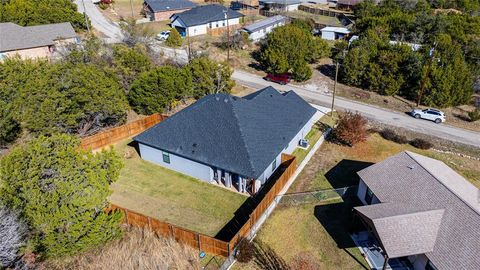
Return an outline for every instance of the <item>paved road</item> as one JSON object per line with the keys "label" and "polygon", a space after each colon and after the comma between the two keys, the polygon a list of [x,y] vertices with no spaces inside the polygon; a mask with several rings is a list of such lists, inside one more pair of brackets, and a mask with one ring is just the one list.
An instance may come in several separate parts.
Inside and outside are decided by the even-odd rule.
{"label": "paved road", "polygon": [[[453,127],[443,124],[436,124],[432,122],[424,120],[417,120],[408,115],[374,106],[337,97],[335,98],[335,109],[357,111],[366,117],[383,123],[399,127],[453,141],[475,146],[480,148],[480,133]],[[292,90],[304,98],[311,103],[325,106],[329,106],[332,100],[332,96],[320,90],[314,90],[300,86],[289,85],[285,86],[263,80],[260,76],[238,70],[235,70],[233,77],[239,84],[257,89],[268,86],[272,86],[279,90],[285,91]]]}
{"label": "paved road", "polygon": [[86,10],[86,13],[90,20],[93,27],[100,32],[102,32],[107,38],[103,39],[108,43],[117,43],[122,41],[123,35],[118,24],[110,21],[105,17],[103,15],[99,10],[95,4],[93,4],[92,0],[75,0],[79,12],[83,14],[84,10]]}

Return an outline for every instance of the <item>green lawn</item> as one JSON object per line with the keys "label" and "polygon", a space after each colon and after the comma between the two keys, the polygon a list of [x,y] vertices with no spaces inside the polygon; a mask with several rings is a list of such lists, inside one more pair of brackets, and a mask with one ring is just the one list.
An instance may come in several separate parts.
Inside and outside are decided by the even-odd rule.
{"label": "green lawn", "polygon": [[112,185],[113,193],[109,199],[112,203],[143,214],[207,235],[213,236],[233,217],[234,213],[248,197],[225,189],[164,168],[141,159],[133,148],[127,145],[132,140],[127,140],[114,146],[120,156],[125,157],[127,153],[131,154],[131,158],[124,158],[125,167],[121,171],[120,179]]}

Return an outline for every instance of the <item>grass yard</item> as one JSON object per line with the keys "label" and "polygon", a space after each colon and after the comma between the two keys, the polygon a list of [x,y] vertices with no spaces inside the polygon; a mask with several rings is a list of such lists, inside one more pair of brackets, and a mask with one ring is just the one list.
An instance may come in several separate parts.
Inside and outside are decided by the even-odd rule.
{"label": "grass yard", "polygon": [[141,159],[133,147],[127,145],[132,140],[125,140],[114,147],[121,157],[125,157],[127,153],[131,154],[131,158],[124,158],[125,167],[122,169],[119,180],[112,185],[113,193],[109,199],[112,203],[126,208],[173,224],[188,229],[211,236],[213,236],[233,217],[235,212],[248,197],[164,168]]}
{"label": "grass yard", "polygon": [[127,18],[131,17],[132,11],[132,6],[133,8],[134,19],[138,19],[142,18],[141,14],[140,13],[143,7],[143,0],[115,0],[113,4],[113,7],[115,11],[118,15],[120,17]]}

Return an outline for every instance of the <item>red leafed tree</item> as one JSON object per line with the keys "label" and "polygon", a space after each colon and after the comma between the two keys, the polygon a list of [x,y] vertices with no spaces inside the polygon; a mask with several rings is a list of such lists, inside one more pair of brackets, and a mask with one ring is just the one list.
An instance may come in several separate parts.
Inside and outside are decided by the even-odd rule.
{"label": "red leafed tree", "polygon": [[360,142],[365,141],[368,135],[368,126],[367,128],[368,121],[358,113],[353,113],[348,111],[342,116],[341,116],[337,126],[334,130],[334,135],[335,139],[339,142],[347,145],[352,146]]}

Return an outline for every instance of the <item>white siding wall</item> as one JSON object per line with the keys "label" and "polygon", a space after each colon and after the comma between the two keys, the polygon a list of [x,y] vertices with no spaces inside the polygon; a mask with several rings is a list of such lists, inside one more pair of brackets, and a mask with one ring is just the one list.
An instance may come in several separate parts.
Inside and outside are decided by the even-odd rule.
{"label": "white siding wall", "polygon": [[[191,36],[195,36],[205,34],[207,34],[207,28],[215,29],[216,28],[222,28],[227,26],[227,21],[225,20],[219,20],[221,21],[217,21],[207,24],[200,25],[188,27],[189,35]],[[229,19],[228,22],[228,26],[232,26],[240,24],[240,20],[239,18],[235,18],[233,19]],[[179,26],[185,28],[185,26],[177,20],[171,24],[174,26]]]}
{"label": "white siding wall", "polygon": [[287,7],[287,11],[293,11],[298,10],[299,4],[295,4],[293,5],[288,5]]}
{"label": "white siding wall", "polygon": [[157,164],[172,170],[188,175],[193,177],[207,182],[211,182],[213,174],[213,172],[210,167],[200,163],[169,153],[170,159],[170,164],[164,162],[163,159],[162,151],[139,143],[140,154],[143,159]]}
{"label": "white siding wall", "polygon": [[329,40],[335,40],[335,32],[326,31],[322,31],[322,39]]}
{"label": "white siding wall", "polygon": [[196,26],[188,27],[188,34],[191,36],[195,36],[200,35],[207,34],[207,25],[198,25]]}
{"label": "white siding wall", "polygon": [[261,29],[252,33],[249,35],[249,39],[250,39],[255,42],[265,38],[268,33],[272,32],[273,29],[277,27],[282,26],[286,23],[283,22],[280,22],[276,24],[268,27],[264,29]]}

